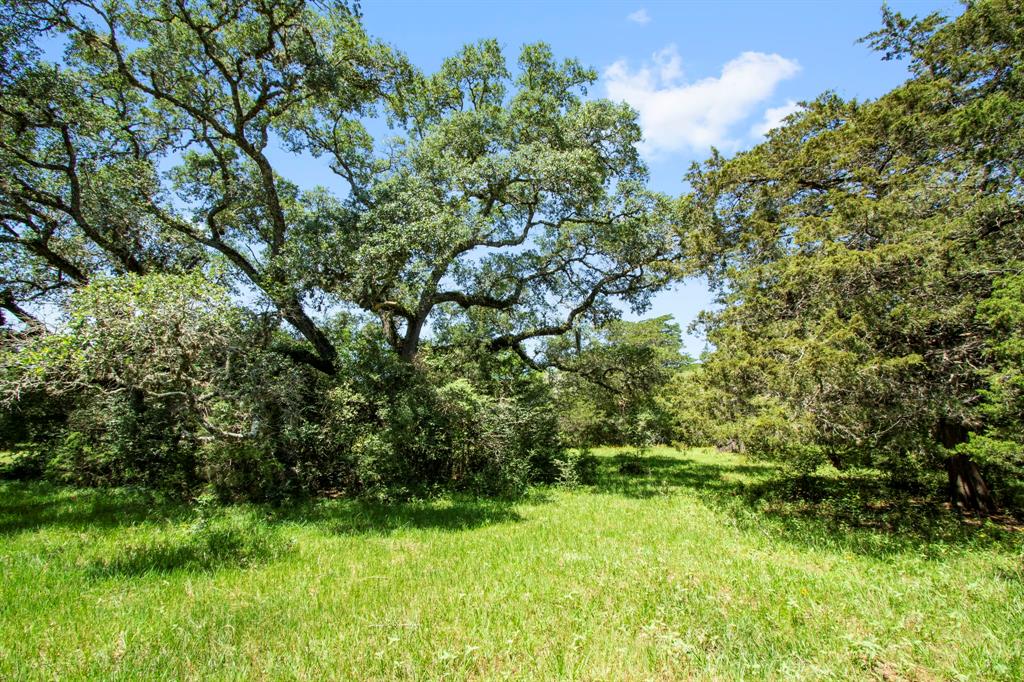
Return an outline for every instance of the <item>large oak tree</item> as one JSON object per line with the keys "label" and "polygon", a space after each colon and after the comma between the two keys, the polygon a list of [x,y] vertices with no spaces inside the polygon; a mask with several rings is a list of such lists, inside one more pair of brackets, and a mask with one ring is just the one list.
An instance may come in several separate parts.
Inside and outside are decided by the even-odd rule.
{"label": "large oak tree", "polygon": [[[571,60],[557,61],[545,45],[525,46],[513,73],[493,40],[466,47],[433,74],[420,73],[398,52],[365,36],[356,11],[343,4],[280,0],[139,0],[5,2],[7,18],[20,29],[4,34],[4,73],[0,97],[0,222],[4,252],[3,308],[26,323],[41,304],[59,302],[63,294],[99,273],[114,274],[187,269],[211,258],[226,262],[249,299],[269,305],[302,341],[285,348],[292,357],[332,374],[338,350],[323,322],[333,310],[357,309],[377,319],[388,344],[406,361],[415,358],[425,331],[434,321],[471,330],[470,341],[490,350],[510,349],[529,359],[530,339],[562,334],[584,319],[599,320],[617,315],[616,299],[640,308],[670,278],[676,253],[671,201],[645,189],[646,171],[635,149],[640,136],[634,112],[624,105],[585,98],[596,73]],[[303,191],[286,171],[313,156],[327,161],[322,186]],[[66,56],[59,64],[47,61],[33,43],[33,36],[66,42]]]}

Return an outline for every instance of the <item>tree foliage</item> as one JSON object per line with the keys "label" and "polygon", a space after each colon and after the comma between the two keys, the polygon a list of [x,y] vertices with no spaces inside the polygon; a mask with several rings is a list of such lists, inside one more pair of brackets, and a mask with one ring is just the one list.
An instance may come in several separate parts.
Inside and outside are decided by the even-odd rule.
{"label": "tree foliage", "polygon": [[[475,343],[522,353],[528,339],[565,333],[580,319],[613,316],[617,297],[641,308],[669,276],[675,252],[669,200],[645,189],[646,171],[634,148],[640,137],[634,113],[625,106],[582,98],[596,73],[571,60],[558,62],[544,44],[524,47],[514,77],[494,40],[467,47],[433,74],[422,74],[391,48],[367,38],[351,8],[335,3],[322,10],[297,0],[262,3],[210,0],[203,2],[34,2],[16,16],[64,35],[69,45],[64,64],[46,63],[27,45],[8,46],[9,59],[17,62],[3,89],[3,222],[12,256],[21,261],[11,276],[8,297],[14,304],[43,296],[59,284],[81,285],[95,272],[139,274],[195,265],[179,251],[222,259],[242,286],[273,307],[306,343],[291,355],[330,374],[338,353],[314,311],[351,308],[376,317],[390,346],[406,360],[414,358],[433,316],[473,324]],[[278,150],[326,158],[335,186],[300,190],[272,161]],[[386,141],[372,138],[370,124],[387,120],[392,130]]]}
{"label": "tree foliage", "polygon": [[[972,2],[954,22],[934,15],[915,21],[886,10],[883,29],[866,39],[889,58],[910,60],[911,79],[875,102],[859,103],[828,93],[811,102],[763,144],[728,161],[716,155],[691,174],[693,231],[690,245],[714,280],[723,307],[703,320],[715,350],[704,365],[707,378],[733,396],[729,417],[758,451],[813,463],[827,457],[838,463],[868,461],[904,476],[946,460],[956,501],[971,508],[991,509],[986,486],[972,463],[949,453],[973,431],[977,440],[998,426],[991,414],[1009,406],[1002,387],[1012,385],[1005,359],[1015,334],[1007,325],[1023,245],[1021,194],[1024,88],[1019,69],[1024,41],[1024,13],[1018,1]],[[1015,435],[1012,460],[1020,461],[1020,439]]]}
{"label": "tree foliage", "polygon": [[572,335],[555,340],[548,345],[546,353],[559,370],[555,383],[557,397],[561,405],[560,415],[561,427],[571,441],[584,446],[603,444],[642,446],[675,441],[673,416],[666,402],[667,389],[675,377],[688,369],[692,360],[681,351],[680,328],[669,315],[635,322],[616,320],[598,328],[580,329]]}
{"label": "tree foliage", "polygon": [[[294,0],[105,0],[5,1],[0,61],[0,305],[5,313],[4,395],[15,414],[42,396],[57,424],[43,447],[56,452],[47,465],[62,475],[90,483],[145,482],[187,489],[207,481],[229,495],[263,495],[272,490],[337,490],[382,496],[416,494],[446,485],[513,494],[532,478],[557,479],[566,469],[545,384],[537,378],[539,340],[618,317],[622,302],[638,310],[674,275],[679,251],[673,201],[646,188],[647,171],[635,150],[641,131],[627,106],[585,97],[597,74],[574,60],[557,60],[545,44],[527,45],[512,67],[494,40],[468,46],[431,74],[419,71],[398,51],[365,35],[355,5]],[[316,158],[326,170],[321,185],[304,189],[285,170]],[[42,43],[63,45],[63,58],[52,60]]]}

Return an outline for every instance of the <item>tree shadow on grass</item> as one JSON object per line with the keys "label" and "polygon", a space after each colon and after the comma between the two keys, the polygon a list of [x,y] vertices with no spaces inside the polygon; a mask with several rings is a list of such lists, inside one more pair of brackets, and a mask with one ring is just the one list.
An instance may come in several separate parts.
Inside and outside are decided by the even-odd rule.
{"label": "tree shadow on grass", "polygon": [[756,464],[716,463],[700,462],[692,459],[654,455],[637,455],[629,453],[622,453],[602,459],[593,489],[598,492],[616,494],[631,498],[642,499],[665,495],[687,490],[700,490],[706,493],[728,495],[735,494],[741,484],[740,478],[758,479],[772,474],[774,470],[770,466]]}
{"label": "tree shadow on grass", "polygon": [[[428,500],[388,503],[380,503],[358,500],[325,500],[306,502],[278,512],[277,520],[312,524],[332,534],[343,535],[385,536],[408,530],[430,530],[446,532],[459,532],[490,525],[518,522],[523,520],[512,501],[458,495]],[[538,496],[533,502],[543,501]]]}
{"label": "tree shadow on grass", "polygon": [[72,530],[84,530],[93,528],[112,528],[156,520],[169,520],[186,518],[192,514],[186,506],[145,489],[125,488],[104,490],[96,489],[66,489],[42,482],[0,482],[0,537],[54,527]]}
{"label": "tree shadow on grass", "polygon": [[188,526],[166,526],[140,539],[118,543],[112,555],[98,557],[88,564],[87,572],[93,577],[104,578],[120,576],[127,577],[183,571],[198,573],[207,573],[226,568],[241,569],[268,563],[282,557],[292,549],[293,543],[256,513],[234,513],[230,511],[208,518],[202,517]]}
{"label": "tree shadow on grass", "polygon": [[916,552],[928,557],[943,555],[951,548],[1019,545],[1024,536],[1017,528],[958,516],[943,503],[939,491],[920,487],[911,490],[894,487],[886,476],[875,470],[824,471],[800,477],[775,466],[740,460],[735,455],[705,456],[702,461],[684,457],[642,456],[625,453],[603,458],[594,491],[640,499],[687,492],[696,494],[710,506],[730,515],[739,527],[771,533],[787,542],[878,556]]}
{"label": "tree shadow on grass", "polygon": [[[351,499],[305,500],[283,505],[228,505],[203,509],[140,489],[79,490],[65,489],[43,483],[10,482],[0,484],[0,538],[50,528],[80,532],[136,527],[97,555],[85,543],[85,571],[93,578],[129,577],[182,571],[206,573],[229,568],[246,568],[271,562],[285,555],[292,546],[286,535],[286,525],[307,525],[328,534],[351,536],[387,536],[409,530],[430,530],[454,533],[492,525],[519,522],[523,518],[515,508],[521,504],[538,504],[546,501],[544,491],[536,490],[519,502],[454,495],[433,499],[385,504]],[[81,568],[84,558],[80,554],[65,559]]]}
{"label": "tree shadow on grass", "polygon": [[257,506],[225,507],[214,511],[210,518],[200,517],[188,526],[167,524],[139,540],[119,543],[111,555],[96,558],[87,565],[87,572],[94,578],[130,577],[183,571],[197,573],[208,573],[223,569],[244,569],[272,562],[286,555],[293,547],[284,529],[290,524],[308,525],[332,535],[384,537],[407,530],[465,531],[488,525],[517,522],[522,518],[508,501],[480,499],[469,497],[448,497],[434,500],[387,504],[378,504],[355,500],[325,500],[300,502],[284,507]]}

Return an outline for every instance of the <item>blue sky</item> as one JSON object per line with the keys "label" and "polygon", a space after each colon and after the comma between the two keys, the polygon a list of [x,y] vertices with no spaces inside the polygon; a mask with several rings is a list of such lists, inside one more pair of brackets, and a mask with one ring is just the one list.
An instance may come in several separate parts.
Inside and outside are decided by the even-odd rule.
{"label": "blue sky", "polygon": [[[491,2],[460,0],[420,2],[363,0],[364,20],[368,33],[399,48],[424,70],[431,71],[466,43],[496,37],[513,59],[523,43],[546,41],[560,57],[576,57],[602,74],[593,94],[628,100],[640,113],[645,135],[644,154],[650,166],[652,188],[677,195],[685,189],[681,179],[691,163],[705,158],[711,143],[730,154],[757,143],[766,128],[800,102],[832,89],[845,98],[871,99],[880,95],[906,79],[906,64],[885,61],[856,39],[880,27],[881,1],[801,2],[585,2],[578,0]],[[647,316],[672,314],[685,328],[712,300],[703,282],[692,281],[659,295]],[[959,14],[959,3],[891,1],[889,6],[906,14]],[[686,351],[697,357],[704,348],[703,339],[685,334]]]}

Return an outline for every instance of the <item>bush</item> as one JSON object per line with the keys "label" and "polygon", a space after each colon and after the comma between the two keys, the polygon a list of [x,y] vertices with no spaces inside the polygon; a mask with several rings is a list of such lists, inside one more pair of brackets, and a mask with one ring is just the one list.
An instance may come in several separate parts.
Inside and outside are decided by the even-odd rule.
{"label": "bush", "polygon": [[[532,479],[572,481],[578,479],[559,442],[550,392],[545,380],[511,355],[462,356],[425,352],[417,364],[403,362],[385,345],[375,327],[360,328],[350,320],[339,319],[337,345],[342,351],[335,376],[319,373],[288,358],[293,341],[278,329],[278,322],[249,315],[232,305],[225,291],[199,275],[161,275],[98,280],[75,295],[69,326],[55,334],[23,340],[4,355],[3,388],[9,410],[22,395],[42,396],[41,404],[61,405],[60,416],[36,442],[46,476],[62,482],[88,486],[144,485],[191,498],[205,488],[222,500],[267,500],[327,492],[385,500],[429,496],[445,490],[509,497],[521,494]],[[9,423],[8,441],[21,436]]]}
{"label": "bush", "polygon": [[[488,395],[465,379],[453,379],[437,385],[430,381],[437,378],[424,373],[406,375],[404,386],[386,401],[375,400],[373,390],[361,395],[346,392],[341,401],[341,417],[332,423],[335,437],[352,437],[349,449],[356,493],[378,499],[429,495],[443,489],[460,490],[479,494],[512,497],[522,494],[531,479],[533,460],[560,451],[550,413],[515,397]],[[371,408],[372,420],[363,413],[367,407]]]}
{"label": "bush", "polygon": [[202,464],[202,475],[218,498],[225,501],[254,500],[264,500],[279,497],[284,476],[284,467],[281,461],[275,457],[267,444],[261,444],[249,439],[235,443],[214,442],[203,445],[199,453]]}
{"label": "bush", "polygon": [[566,486],[589,485],[596,483],[599,461],[588,449],[582,448],[575,449],[551,450],[538,453],[531,459],[531,480],[551,484],[557,484]]}

